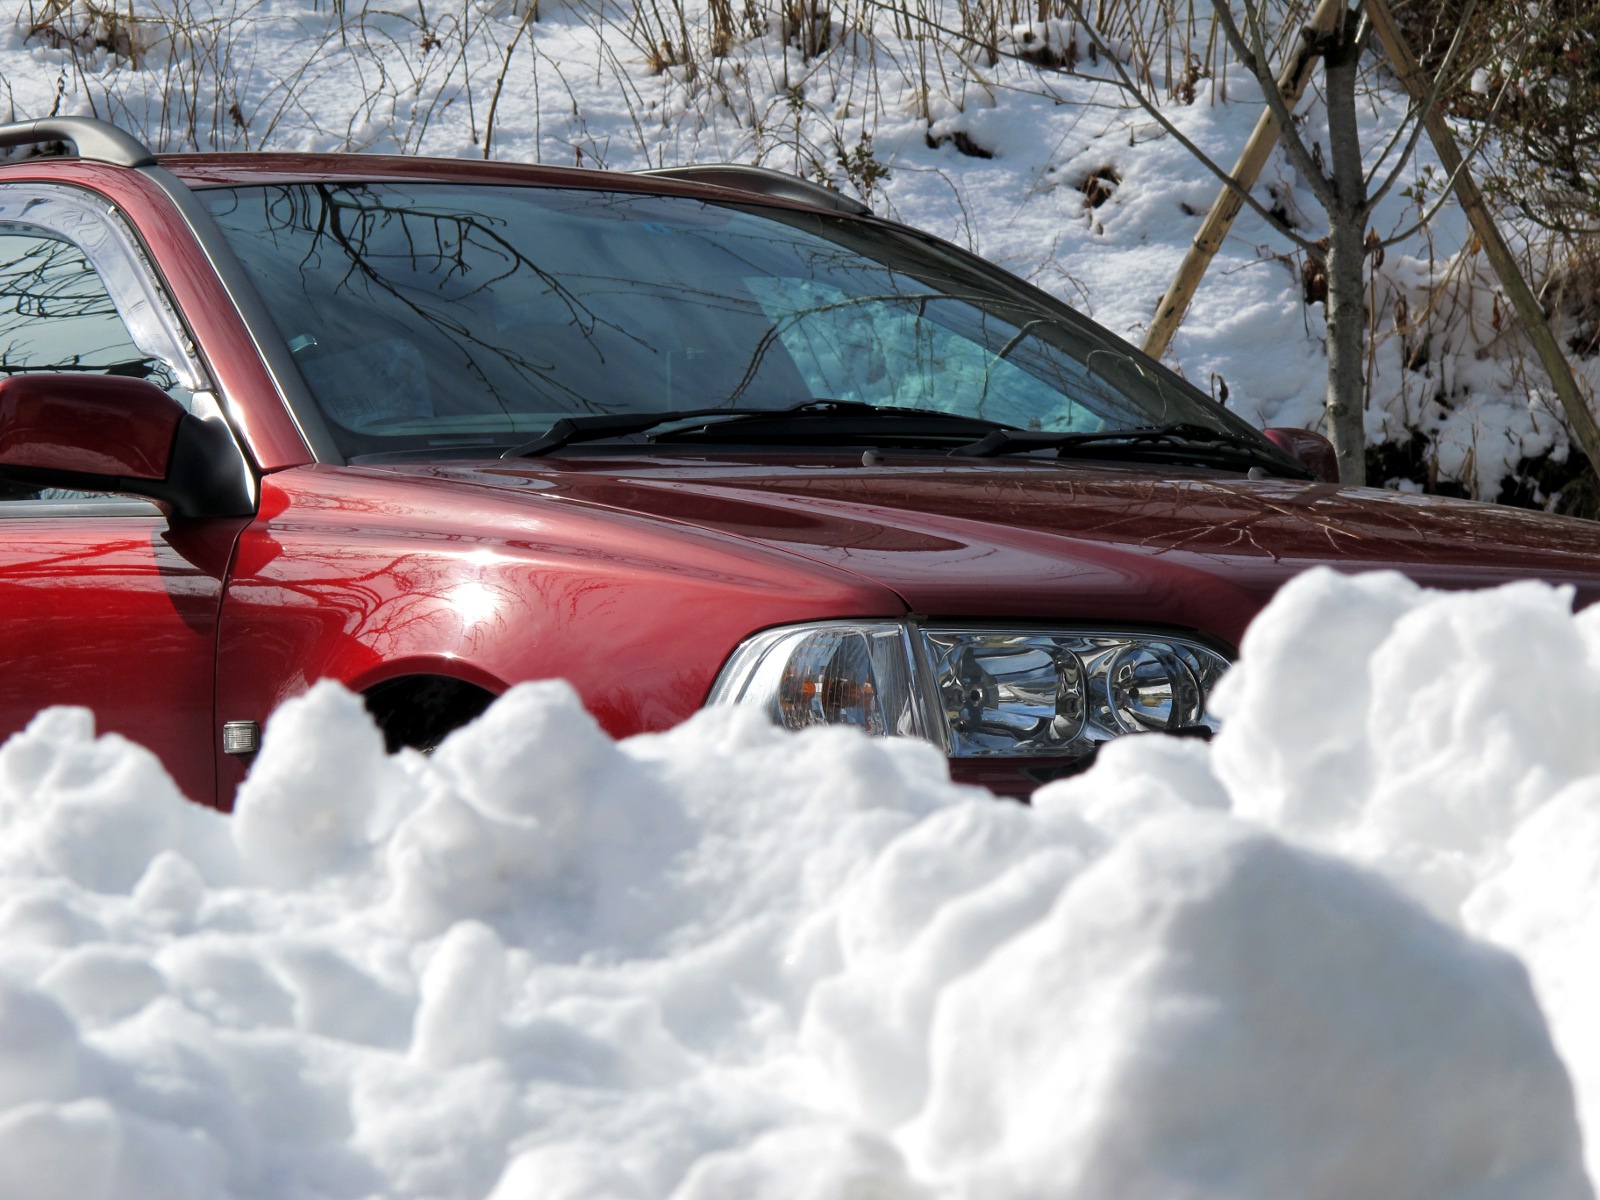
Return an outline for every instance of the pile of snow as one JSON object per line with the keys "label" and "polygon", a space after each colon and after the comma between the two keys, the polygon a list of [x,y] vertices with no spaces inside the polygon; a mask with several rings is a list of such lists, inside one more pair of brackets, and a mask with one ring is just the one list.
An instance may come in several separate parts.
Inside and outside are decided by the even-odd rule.
{"label": "pile of snow", "polygon": [[86,712],[51,709],[0,749],[0,1193],[35,1200],[408,1197],[725,1200],[1374,1197],[1589,1198],[1579,1127],[1600,1132],[1600,889],[1600,612],[1572,616],[1567,592],[1530,584],[1482,594],[1429,594],[1398,578],[1313,572],[1290,585],[1252,628],[1220,701],[1230,722],[1211,747],[1150,736],[1116,742],[1088,774],[1044,788],[1031,809],[951,784],[931,747],[824,729],[791,737],[740,711],[706,712],[672,732],[612,743],[559,682],[518,687],[431,757],[386,755],[358,700],[327,683],[279,711],[232,818],[186,803],[145,750],[94,730]]}

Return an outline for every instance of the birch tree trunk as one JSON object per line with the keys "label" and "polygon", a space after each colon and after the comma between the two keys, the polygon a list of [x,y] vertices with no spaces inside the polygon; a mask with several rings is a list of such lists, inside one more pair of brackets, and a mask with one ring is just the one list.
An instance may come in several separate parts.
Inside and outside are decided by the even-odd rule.
{"label": "birch tree trunk", "polygon": [[1340,30],[1334,34],[1324,56],[1333,200],[1328,206],[1329,230],[1327,319],[1329,368],[1326,401],[1331,438],[1336,452],[1341,484],[1365,484],[1365,345],[1368,320],[1365,283],[1367,191],[1356,111],[1356,91],[1359,51],[1354,34],[1354,17],[1348,12]]}
{"label": "birch tree trunk", "polygon": [[[1366,346],[1370,323],[1367,307],[1366,262],[1381,240],[1368,241],[1368,221],[1375,205],[1397,184],[1423,133],[1431,132],[1474,224],[1486,218],[1465,194],[1472,186],[1436,105],[1450,82],[1476,0],[1463,0],[1450,46],[1430,83],[1398,38],[1385,0],[1321,0],[1282,81],[1270,71],[1267,0],[1211,0],[1214,16],[1235,56],[1259,82],[1268,110],[1232,175],[1217,164],[1163,114],[1147,88],[1131,77],[1098,33],[1081,0],[1063,0],[1118,75],[1120,82],[1154,120],[1221,180],[1225,188],[1160,307],[1145,344],[1154,354],[1163,351],[1208,263],[1240,207],[1247,204],[1281,234],[1325,265],[1328,374],[1325,410],[1343,484],[1365,484]],[[1370,180],[1364,170],[1356,101],[1359,66],[1366,29],[1361,11],[1370,5],[1373,21],[1412,99],[1409,139],[1401,128],[1380,155]],[[1314,243],[1249,194],[1257,169],[1271,145],[1267,123],[1275,124],[1285,156],[1328,214],[1327,243]],[[1303,68],[1315,57],[1323,62],[1328,124],[1328,152],[1311,148],[1292,116]],[[1550,368],[1577,437],[1593,461],[1600,462],[1600,426],[1579,398],[1554,342],[1540,322],[1534,339],[1558,361]],[[1500,242],[1484,233],[1483,243],[1491,248]],[[1244,10],[1242,23],[1233,12],[1236,3]],[[1385,178],[1378,169],[1393,160]]]}

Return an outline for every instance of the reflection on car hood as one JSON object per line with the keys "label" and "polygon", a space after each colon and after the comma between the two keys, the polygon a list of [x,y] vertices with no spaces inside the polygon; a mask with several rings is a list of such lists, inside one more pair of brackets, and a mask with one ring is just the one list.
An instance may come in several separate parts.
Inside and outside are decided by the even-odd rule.
{"label": "reflection on car hood", "polygon": [[855,457],[815,454],[778,459],[574,457],[557,461],[411,465],[385,468],[615,509],[741,536],[877,580],[897,591],[914,611],[935,616],[1178,624],[1234,641],[1267,597],[1291,575],[1320,563],[1351,571],[1394,568],[1431,587],[1488,586],[1528,576],[1578,585],[1581,602],[1600,597],[1600,524],[1450,499],[1185,469],[1019,461],[958,463],[936,458],[901,459],[866,467]]}

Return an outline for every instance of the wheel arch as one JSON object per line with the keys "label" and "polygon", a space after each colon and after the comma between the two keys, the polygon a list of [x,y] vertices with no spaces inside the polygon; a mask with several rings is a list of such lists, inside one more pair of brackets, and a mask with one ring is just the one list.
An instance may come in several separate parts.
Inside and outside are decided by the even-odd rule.
{"label": "wheel arch", "polygon": [[482,714],[500,693],[458,676],[433,672],[410,672],[391,675],[362,689],[359,693],[368,711],[384,736],[387,750],[391,753],[406,747],[426,751],[432,750],[449,734]]}

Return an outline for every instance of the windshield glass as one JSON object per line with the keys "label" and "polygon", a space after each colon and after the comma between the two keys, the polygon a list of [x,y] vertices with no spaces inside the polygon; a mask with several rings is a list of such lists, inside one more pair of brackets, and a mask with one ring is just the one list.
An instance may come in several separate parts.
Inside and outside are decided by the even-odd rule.
{"label": "windshield glass", "polygon": [[819,398],[958,413],[1032,430],[1076,432],[1188,422],[1237,431],[1240,425],[1019,282],[893,229],[829,215],[681,197],[535,187],[384,182],[288,184],[213,190],[202,194],[249,271],[345,455],[463,444],[510,445],[571,415],[637,413],[713,407],[778,409]]}

